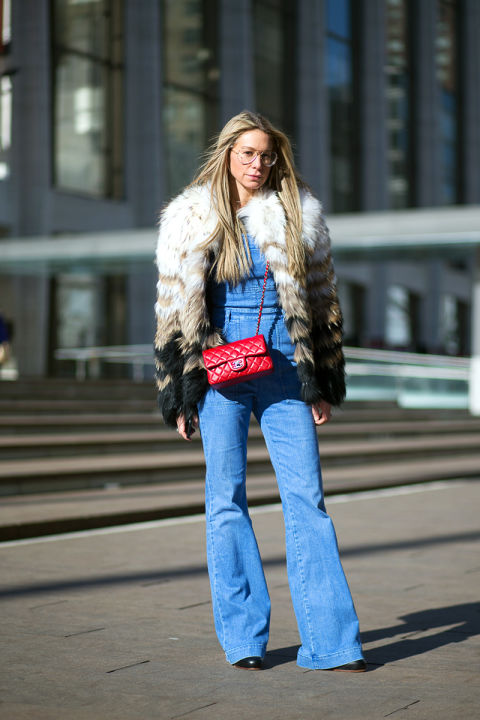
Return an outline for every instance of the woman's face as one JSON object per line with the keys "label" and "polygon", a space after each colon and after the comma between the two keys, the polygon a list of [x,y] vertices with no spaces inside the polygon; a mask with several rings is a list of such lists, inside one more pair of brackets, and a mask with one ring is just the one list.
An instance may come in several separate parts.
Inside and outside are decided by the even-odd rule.
{"label": "woman's face", "polygon": [[[268,178],[271,168],[264,165],[261,160],[261,153],[270,152],[272,149],[272,141],[270,136],[259,129],[255,129],[244,133],[238,138],[230,152],[230,172],[236,183],[237,189],[240,197],[253,194],[262,187]],[[253,158],[256,154],[255,160],[248,164],[242,164],[239,159],[237,152],[247,152],[247,158],[251,150]]]}

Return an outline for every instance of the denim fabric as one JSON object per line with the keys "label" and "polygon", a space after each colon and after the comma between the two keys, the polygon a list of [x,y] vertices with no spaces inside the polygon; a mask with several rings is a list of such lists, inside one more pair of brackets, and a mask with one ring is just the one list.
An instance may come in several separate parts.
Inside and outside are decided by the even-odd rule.
{"label": "denim fabric", "polygon": [[[324,669],[362,658],[358,621],[340,559],[332,521],[325,511],[317,437],[310,407],[300,399],[300,386],[293,360],[293,346],[286,330],[282,313],[277,303],[273,280],[269,275],[267,298],[260,327],[272,354],[275,370],[272,375],[220,390],[209,389],[199,405],[200,428],[206,460],[207,555],[216,632],[229,662],[234,663],[247,656],[264,656],[268,640],[270,616],[270,600],[257,544],[247,507],[246,488],[247,436],[252,411],[260,424],[277,478],[284,513],[288,578],[301,641],[296,663],[304,668]],[[252,336],[255,332],[265,261],[249,237],[253,264],[251,275],[242,284],[242,292],[234,292],[227,284],[210,287],[210,299],[214,324],[222,329],[227,342]]]}

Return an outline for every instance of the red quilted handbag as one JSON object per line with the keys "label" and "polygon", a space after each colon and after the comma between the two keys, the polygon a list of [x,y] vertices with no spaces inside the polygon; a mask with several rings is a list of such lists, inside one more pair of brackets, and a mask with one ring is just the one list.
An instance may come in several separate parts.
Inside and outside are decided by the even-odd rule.
{"label": "red quilted handbag", "polygon": [[263,306],[269,264],[267,262],[256,332],[255,336],[219,346],[203,351],[203,356],[209,384],[217,388],[231,386],[244,381],[253,379],[263,375],[271,374],[274,370],[273,363],[266,344],[264,336],[258,334]]}

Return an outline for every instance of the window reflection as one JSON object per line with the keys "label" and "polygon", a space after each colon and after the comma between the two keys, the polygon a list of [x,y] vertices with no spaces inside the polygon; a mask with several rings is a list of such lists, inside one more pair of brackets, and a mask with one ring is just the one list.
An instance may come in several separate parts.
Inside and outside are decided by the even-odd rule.
{"label": "window reflection", "polygon": [[327,79],[329,95],[330,143],[331,173],[330,181],[331,191],[332,209],[335,213],[354,209],[354,158],[353,77],[352,22],[350,0],[327,0]]}
{"label": "window reflection", "polygon": [[254,0],[253,7],[255,93],[256,109],[289,134],[294,134],[294,96],[293,59],[296,51],[294,46],[295,30],[295,3],[286,3],[281,0]]}
{"label": "window reflection", "polygon": [[123,191],[122,102],[122,57],[123,53],[121,4],[110,0],[55,0],[54,9],[54,166],[55,184],[63,189],[104,196],[121,197]]}
{"label": "window reflection", "polygon": [[9,158],[9,154],[11,143],[12,115],[12,82],[10,76],[3,76],[0,80],[0,181],[6,178],[10,175]]}
{"label": "window reflection", "polygon": [[386,317],[385,340],[388,347],[401,350],[417,350],[419,342],[419,318],[420,302],[418,296],[403,286],[397,285],[392,285],[387,289],[386,310]]}
{"label": "window reflection", "polygon": [[451,294],[443,294],[441,298],[440,311],[440,333],[441,351],[451,355],[463,355],[467,354],[467,342],[469,321],[467,304]]}
{"label": "window reflection", "polygon": [[349,41],[351,36],[351,15],[350,0],[328,0],[328,28],[329,32],[334,34],[338,37]]}
{"label": "window reflection", "polygon": [[457,187],[458,183],[458,57],[457,39],[458,7],[456,0],[437,0],[437,22],[436,53],[435,57],[437,81],[439,85],[440,95],[440,102],[441,170],[441,201],[446,204],[454,204],[458,199]]}
{"label": "window reflection", "polygon": [[387,102],[387,146],[389,176],[388,181],[389,204],[392,209],[406,207],[410,201],[409,177],[410,135],[409,129],[410,115],[410,104],[409,100],[410,86],[410,71],[407,23],[408,0],[387,0],[386,11],[386,80]]}
{"label": "window reflection", "polygon": [[0,50],[2,51],[7,48],[11,41],[11,0],[0,0],[0,21],[1,25],[0,40]]}
{"label": "window reflection", "polygon": [[218,129],[218,85],[219,73],[217,61],[217,2],[199,0],[163,0],[164,93],[163,100],[164,114],[163,118],[166,140],[165,147],[167,167],[167,184],[169,194],[173,194],[190,181],[198,166],[200,157],[207,143]]}

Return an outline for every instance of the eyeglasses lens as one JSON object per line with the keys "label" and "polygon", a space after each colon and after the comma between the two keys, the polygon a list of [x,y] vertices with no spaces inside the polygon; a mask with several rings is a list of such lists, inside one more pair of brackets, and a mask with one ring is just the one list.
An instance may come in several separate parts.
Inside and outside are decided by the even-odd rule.
{"label": "eyeglasses lens", "polygon": [[277,155],[274,151],[270,152],[258,153],[252,150],[242,150],[237,152],[238,157],[240,162],[245,165],[251,163],[260,155],[261,161],[264,166],[269,167],[273,166],[277,159]]}

